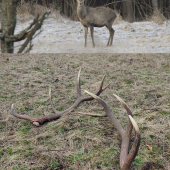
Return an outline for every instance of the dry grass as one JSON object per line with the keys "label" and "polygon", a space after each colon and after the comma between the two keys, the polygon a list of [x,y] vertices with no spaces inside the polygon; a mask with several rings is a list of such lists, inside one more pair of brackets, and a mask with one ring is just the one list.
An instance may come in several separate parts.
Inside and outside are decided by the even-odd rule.
{"label": "dry grass", "polygon": [[165,24],[163,23],[167,20],[166,19],[162,13],[161,14],[159,10],[158,12],[155,13],[146,20],[151,21],[152,21],[160,25]]}
{"label": "dry grass", "polygon": [[[101,98],[105,100],[121,122],[123,126],[126,126],[127,118],[125,111],[112,94],[114,92],[125,100],[133,111],[134,117],[138,124],[141,132],[141,144],[139,152],[133,163],[132,168],[134,170],[142,168],[147,169],[152,168],[170,170],[170,136],[169,132],[170,124],[170,77],[169,73],[170,65],[170,55],[168,54],[79,54],[29,54],[27,55],[1,55],[0,58],[0,101],[1,105],[0,110],[0,169],[14,170],[33,169],[41,170],[50,169],[80,169],[108,169],[120,169],[119,164],[120,145],[121,140],[115,128],[110,122],[108,118],[96,118],[75,114],[76,111],[103,113],[103,108],[95,101],[82,103],[77,109],[55,121],[46,124],[38,128],[33,126],[30,122],[13,117],[11,113],[11,106],[13,102],[17,112],[26,114],[34,117],[53,114],[48,97],[48,88],[52,87],[52,94],[55,106],[59,111],[68,108],[76,99],[76,85],[78,69],[82,68],[81,76],[82,88],[94,92],[98,89],[99,84],[104,74],[107,75],[105,84],[111,83],[111,87],[101,94]],[[150,151],[146,145],[152,146],[153,152]],[[58,151],[46,151],[50,149]],[[135,138],[133,134],[132,141]]]}

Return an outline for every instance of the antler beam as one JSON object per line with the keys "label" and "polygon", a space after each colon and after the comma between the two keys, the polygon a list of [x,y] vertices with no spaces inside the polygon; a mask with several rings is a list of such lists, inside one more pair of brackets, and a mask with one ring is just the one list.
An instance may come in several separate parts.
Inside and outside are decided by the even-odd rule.
{"label": "antler beam", "polygon": [[[56,110],[52,100],[51,93],[51,87],[49,90],[49,96],[52,109],[53,110],[55,114],[51,115],[49,115],[42,117],[35,118],[27,115],[24,115],[16,113],[14,109],[14,104],[12,104],[12,114],[16,117],[22,119],[28,120],[32,122],[34,125],[38,126],[44,124],[44,123],[52,121],[60,118],[62,114],[71,112],[71,111],[81,103],[85,101],[90,101],[94,99],[93,97],[88,96],[86,97],[82,95],[81,91],[80,78],[80,74],[81,70],[80,68],[78,75],[77,92],[77,99],[72,106],[65,110],[60,112]],[[96,94],[97,96],[101,94],[105,89],[109,87],[110,84],[103,88],[103,85],[106,75],[105,75],[102,80],[99,89]]]}

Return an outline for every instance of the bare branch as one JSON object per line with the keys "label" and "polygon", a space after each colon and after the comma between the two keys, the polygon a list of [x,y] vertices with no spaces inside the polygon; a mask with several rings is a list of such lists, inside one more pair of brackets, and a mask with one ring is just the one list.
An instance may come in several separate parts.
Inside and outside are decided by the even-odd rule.
{"label": "bare branch", "polygon": [[37,21],[33,29],[28,33],[26,41],[23,43],[21,47],[17,53],[22,53],[24,49],[25,49],[27,45],[31,40],[36,31],[41,28],[42,25],[44,20],[48,17],[51,12],[48,12],[44,13],[42,17],[38,20],[38,23]]}
{"label": "bare branch", "polygon": [[5,41],[8,42],[15,42],[20,41],[24,39],[29,35],[30,31],[29,31],[32,27],[34,25],[38,22],[39,14],[38,14],[31,24],[26,28],[18,34],[9,36],[4,35],[6,36],[4,36],[2,35]]}

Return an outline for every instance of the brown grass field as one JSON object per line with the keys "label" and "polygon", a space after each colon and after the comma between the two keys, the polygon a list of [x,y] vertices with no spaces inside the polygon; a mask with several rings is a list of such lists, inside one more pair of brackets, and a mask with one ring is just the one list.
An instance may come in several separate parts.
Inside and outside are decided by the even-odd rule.
{"label": "brown grass field", "polygon": [[[102,78],[106,73],[105,85],[111,83],[110,87],[103,92],[100,96],[110,107],[113,112],[120,121],[122,125],[126,128],[128,120],[125,110],[113,95],[113,93],[117,94],[128,104],[132,111],[141,133],[141,143],[138,154],[133,162],[131,169],[136,170],[140,169],[165,170],[170,169],[170,69],[170,54],[40,54],[35,54],[13,55],[1,54],[0,59],[0,169],[7,170],[57,170],[61,169],[72,170],[85,170],[89,169],[116,170],[120,170],[119,161],[121,139],[117,131],[111,123],[108,117],[93,117],[77,114],[78,111],[92,113],[103,113],[104,111],[101,105],[96,101],[84,102],[71,112],[63,115],[60,119],[47,123],[39,127],[35,127],[30,121],[15,118],[11,112],[11,105],[14,104],[16,112],[36,117],[46,115],[53,114],[50,104],[48,95],[49,87],[52,89],[52,96],[56,109],[63,110],[67,108],[73,104],[77,96],[76,91],[77,77],[79,69],[81,68],[81,82],[82,88],[94,93],[98,90]],[[134,132],[131,139],[131,145],[134,140]],[[151,151],[148,146],[153,147]]]}

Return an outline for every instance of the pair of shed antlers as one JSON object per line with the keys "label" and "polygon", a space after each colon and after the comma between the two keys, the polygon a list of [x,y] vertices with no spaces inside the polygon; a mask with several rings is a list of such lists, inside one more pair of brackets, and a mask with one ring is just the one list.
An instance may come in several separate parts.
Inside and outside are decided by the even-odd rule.
{"label": "pair of shed antlers", "polygon": [[[96,99],[103,107],[106,113],[105,114],[101,114],[83,113],[79,112],[77,113],[98,117],[109,117],[112,123],[118,131],[119,135],[120,135],[122,140],[121,143],[120,164],[121,170],[129,170],[132,163],[136,156],[139,149],[140,143],[140,132],[137,124],[133,118],[131,117],[133,116],[131,111],[127,104],[118,96],[114,94],[113,94],[121,103],[125,109],[128,115],[129,123],[128,121],[128,126],[126,130],[124,130],[117,118],[114,115],[107,104],[99,97],[98,97],[105,89],[109,87],[110,84],[103,88],[103,85],[106,75],[103,78],[100,85],[99,89],[96,94],[93,94],[85,90],[84,91],[91,96],[87,97],[84,97],[81,92],[80,77],[81,68],[78,74],[77,93],[77,99],[72,106],[65,110],[60,112],[55,109],[52,99],[51,94],[51,87],[49,90],[49,96],[52,109],[55,113],[55,114],[42,117],[35,118],[25,115],[19,114],[14,111],[14,106],[12,103],[12,114],[16,117],[21,119],[25,119],[31,121],[34,125],[38,126],[43,124],[60,118],[62,114],[71,112],[71,111],[81,103],[85,101],[90,101],[94,99]],[[130,151],[129,152],[129,147],[130,139],[133,127],[134,127],[135,133],[135,140],[133,145]]]}

